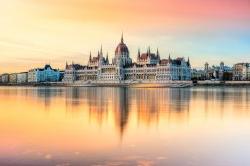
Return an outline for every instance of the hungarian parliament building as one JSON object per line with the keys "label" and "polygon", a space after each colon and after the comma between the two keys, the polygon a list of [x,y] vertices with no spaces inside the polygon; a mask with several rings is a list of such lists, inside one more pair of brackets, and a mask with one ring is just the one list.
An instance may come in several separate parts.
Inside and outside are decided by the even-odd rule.
{"label": "hungarian parliament building", "polygon": [[165,59],[161,59],[158,49],[156,53],[152,53],[149,47],[146,53],[140,53],[139,49],[136,62],[133,62],[130,56],[129,50],[125,43],[122,34],[121,40],[115,50],[115,57],[110,61],[108,55],[104,56],[103,53],[102,48],[98,52],[97,56],[92,56],[90,52],[88,63],[87,65],[73,64],[75,63],[70,64],[66,63],[65,71],[63,81],[65,83],[134,83],[161,83],[173,81],[187,81],[191,80],[191,66],[190,61],[182,57],[174,59],[171,58],[170,55]]}

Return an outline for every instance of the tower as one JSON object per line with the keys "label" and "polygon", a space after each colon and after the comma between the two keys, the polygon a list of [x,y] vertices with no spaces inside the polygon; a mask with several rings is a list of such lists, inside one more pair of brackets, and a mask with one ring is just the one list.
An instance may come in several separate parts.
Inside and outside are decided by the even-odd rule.
{"label": "tower", "polygon": [[106,57],[105,63],[106,61],[106,64],[109,64],[108,51]]}
{"label": "tower", "polygon": [[172,60],[170,54],[169,52],[168,63],[171,63]]}
{"label": "tower", "polygon": [[160,56],[158,48],[157,47],[157,51],[156,55],[159,60],[160,60]]}
{"label": "tower", "polygon": [[116,65],[124,66],[128,65],[132,63],[132,59],[129,56],[129,51],[127,46],[124,42],[124,38],[122,33],[120,44],[119,42],[118,46],[116,47],[115,54],[114,63],[116,63]]}
{"label": "tower", "polygon": [[138,62],[140,59],[140,49],[138,49],[137,60]]}
{"label": "tower", "polygon": [[209,65],[206,61],[205,66],[204,70],[205,68],[205,72],[208,72],[209,69]]}

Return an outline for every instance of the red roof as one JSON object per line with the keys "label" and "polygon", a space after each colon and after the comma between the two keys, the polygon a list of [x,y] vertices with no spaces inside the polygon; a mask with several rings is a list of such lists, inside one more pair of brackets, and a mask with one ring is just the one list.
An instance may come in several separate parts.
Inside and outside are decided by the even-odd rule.
{"label": "red roof", "polygon": [[120,42],[118,46],[117,46],[115,51],[115,55],[128,54],[129,52],[128,47],[125,45],[127,44],[125,44],[121,42],[121,44]]}

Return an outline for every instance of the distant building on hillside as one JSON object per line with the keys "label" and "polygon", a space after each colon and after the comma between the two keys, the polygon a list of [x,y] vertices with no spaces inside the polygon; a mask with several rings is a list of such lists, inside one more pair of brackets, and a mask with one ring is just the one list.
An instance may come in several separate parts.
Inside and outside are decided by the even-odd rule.
{"label": "distant building on hillside", "polygon": [[250,80],[250,64],[248,63],[238,63],[234,65],[233,70],[233,80]]}
{"label": "distant building on hillside", "polygon": [[20,72],[22,73],[17,73],[17,82],[18,84],[27,83],[28,81],[28,72]]}
{"label": "distant building on hillside", "polygon": [[30,70],[29,69],[28,76],[28,82],[31,83],[48,82],[58,82],[60,78],[60,71],[56,69],[53,69],[50,65],[46,64],[44,68],[38,68]]}

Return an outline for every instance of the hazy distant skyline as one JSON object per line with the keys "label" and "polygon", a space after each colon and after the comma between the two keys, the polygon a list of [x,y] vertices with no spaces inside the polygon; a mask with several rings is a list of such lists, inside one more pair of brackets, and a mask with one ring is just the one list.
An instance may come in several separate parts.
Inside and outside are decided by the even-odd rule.
{"label": "hazy distant skyline", "polygon": [[138,0],[134,1],[130,0],[125,1],[115,0],[52,0],[0,0],[0,73],[24,71],[34,67],[41,67],[46,63],[50,63],[54,67],[63,69],[66,61],[84,64],[87,63],[90,50],[95,55],[102,44],[104,53],[108,52],[111,59],[114,55],[114,50],[120,40],[121,33],[124,32],[124,39],[130,50],[130,56],[136,61],[137,49],[140,48],[144,53],[149,45],[154,52],[158,46],[162,58],[167,58],[169,53],[174,57],[190,57],[191,62],[193,67],[201,67],[207,61],[211,64],[218,64],[222,61],[229,65],[238,62],[243,62],[250,61],[250,0],[212,0],[208,1],[198,0],[191,0],[187,1],[177,0]]}

